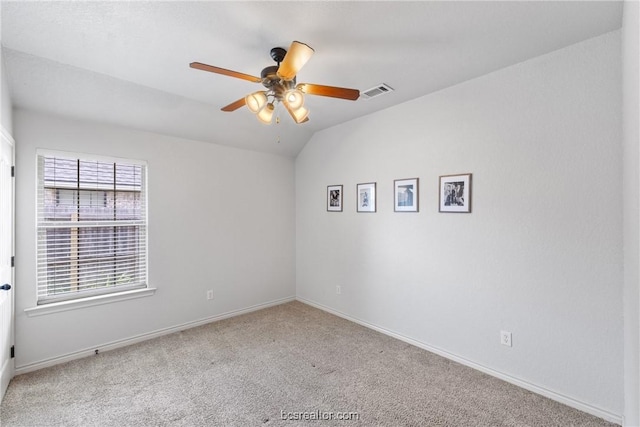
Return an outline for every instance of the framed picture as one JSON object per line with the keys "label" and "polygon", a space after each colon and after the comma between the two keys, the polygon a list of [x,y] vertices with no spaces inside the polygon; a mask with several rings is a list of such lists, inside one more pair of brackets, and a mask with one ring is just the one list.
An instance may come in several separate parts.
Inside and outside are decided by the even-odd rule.
{"label": "framed picture", "polygon": [[418,189],[419,181],[418,177],[409,179],[394,180],[394,211],[399,212],[418,212],[418,203],[419,193]]}
{"label": "framed picture", "polygon": [[357,212],[376,212],[376,182],[370,183],[357,184]]}
{"label": "framed picture", "polygon": [[472,174],[449,175],[440,176],[439,191],[439,212],[471,213],[471,182]]}
{"label": "framed picture", "polygon": [[327,211],[338,212],[342,212],[343,190],[343,185],[332,185],[327,187]]}

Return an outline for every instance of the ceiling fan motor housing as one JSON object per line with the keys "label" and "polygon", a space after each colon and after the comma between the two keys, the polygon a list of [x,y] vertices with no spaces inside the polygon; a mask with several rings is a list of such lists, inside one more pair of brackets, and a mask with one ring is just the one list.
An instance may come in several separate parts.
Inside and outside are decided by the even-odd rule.
{"label": "ceiling fan motor housing", "polygon": [[261,77],[262,83],[266,88],[272,90],[276,99],[281,100],[283,95],[286,91],[295,87],[296,81],[295,76],[293,80],[287,81],[283,80],[279,77],[277,75],[278,66],[270,66],[263,69],[261,73]]}

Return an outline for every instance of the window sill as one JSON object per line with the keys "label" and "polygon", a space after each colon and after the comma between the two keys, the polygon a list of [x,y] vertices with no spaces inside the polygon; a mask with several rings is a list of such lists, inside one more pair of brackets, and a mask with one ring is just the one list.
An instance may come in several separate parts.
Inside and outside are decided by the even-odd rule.
{"label": "window sill", "polygon": [[99,305],[138,298],[150,296],[154,295],[156,288],[146,288],[128,291],[73,300],[54,303],[28,308],[24,310],[28,317],[32,317],[79,309]]}

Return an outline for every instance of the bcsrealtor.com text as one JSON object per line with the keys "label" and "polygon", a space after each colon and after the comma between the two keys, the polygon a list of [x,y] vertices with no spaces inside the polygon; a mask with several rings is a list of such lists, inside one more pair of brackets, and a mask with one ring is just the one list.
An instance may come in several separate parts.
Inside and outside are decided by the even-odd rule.
{"label": "bcsrealtor.com text", "polygon": [[318,410],[314,411],[287,411],[281,410],[280,416],[281,420],[306,420],[304,421],[313,420],[325,421],[330,420],[346,420],[344,421],[352,420],[356,421],[360,419],[359,413],[355,412],[346,412],[322,411]]}

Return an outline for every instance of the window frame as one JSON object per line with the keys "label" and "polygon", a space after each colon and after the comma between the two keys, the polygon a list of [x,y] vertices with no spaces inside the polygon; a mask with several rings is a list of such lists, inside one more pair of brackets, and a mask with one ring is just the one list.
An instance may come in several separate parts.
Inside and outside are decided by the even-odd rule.
{"label": "window frame", "polygon": [[[43,313],[65,310],[75,307],[102,304],[108,302],[145,296],[154,294],[155,289],[149,287],[149,253],[148,240],[149,228],[148,205],[148,165],[146,161],[136,159],[97,155],[85,153],[37,149],[35,158],[36,164],[35,172],[36,176],[35,236],[36,244],[35,248],[36,256],[36,307],[28,310],[35,310]],[[140,279],[130,285],[117,285],[95,289],[63,292],[56,296],[41,294],[41,287],[46,274],[39,271],[43,257],[45,257],[47,249],[42,249],[38,246],[42,238],[42,233],[55,227],[56,220],[44,220],[46,186],[44,168],[40,166],[46,157],[79,161],[107,163],[141,167],[140,202],[140,220],[134,220],[143,230],[136,230],[138,242],[135,254],[143,259],[135,265],[141,272]],[[90,220],[88,228],[113,227],[116,234],[118,227],[127,227],[131,221],[125,220],[120,221],[114,218],[113,222],[105,220],[104,224],[99,220]],[[75,191],[89,191],[93,192],[108,191],[114,191],[114,196],[119,191],[117,187],[116,174],[113,178],[114,189],[106,188],[83,189],[79,182]],[[123,262],[118,260],[118,256],[114,254],[113,261],[115,268]],[[77,201],[79,210],[81,208],[79,195]],[[78,231],[85,226],[79,227],[70,227]],[[116,206],[114,201],[114,214]],[[76,262],[80,261],[79,257]]]}

